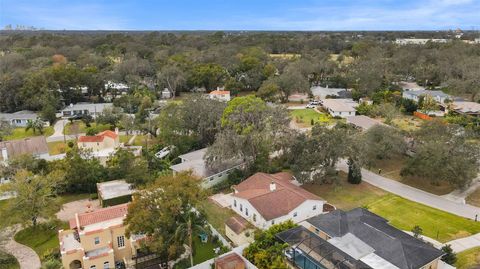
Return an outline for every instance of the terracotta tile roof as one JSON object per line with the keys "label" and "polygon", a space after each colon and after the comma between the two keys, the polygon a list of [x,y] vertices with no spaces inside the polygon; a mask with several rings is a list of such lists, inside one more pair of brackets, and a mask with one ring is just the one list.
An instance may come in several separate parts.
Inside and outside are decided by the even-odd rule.
{"label": "terracotta tile roof", "polygon": [[71,229],[77,228],[77,225],[81,226],[80,227],[110,220],[123,217],[127,215],[128,209],[128,203],[124,203],[126,204],[122,204],[110,207],[99,209],[92,212],[77,214],[76,217],[78,217],[78,224],[77,223],[76,218],[70,220],[69,223]]}
{"label": "terracotta tile roof", "polygon": [[233,253],[226,255],[215,260],[215,269],[244,269],[246,268],[244,260],[236,253]]}
{"label": "terracotta tile roof", "polygon": [[238,234],[246,230],[249,226],[249,222],[240,216],[236,215],[228,219],[225,223],[229,228],[237,234]]}
{"label": "terracotta tile roof", "polygon": [[109,137],[113,139],[115,139],[119,136],[114,132],[109,130],[106,130],[94,136],[80,136],[78,141],[81,142],[101,142],[103,141],[105,137]]}
{"label": "terracotta tile roof", "polygon": [[[297,186],[292,183],[293,177],[291,174],[283,172],[275,174],[256,173],[238,185],[233,187],[236,191],[233,196],[248,200],[252,205],[262,216],[266,221],[271,220],[287,214],[307,200],[322,200],[321,198]],[[275,190],[271,191],[270,186],[271,183],[275,183]]]}
{"label": "terracotta tile roof", "polygon": [[230,91],[223,91],[219,90],[215,90],[211,92],[210,93],[210,94],[219,95],[230,94]]}

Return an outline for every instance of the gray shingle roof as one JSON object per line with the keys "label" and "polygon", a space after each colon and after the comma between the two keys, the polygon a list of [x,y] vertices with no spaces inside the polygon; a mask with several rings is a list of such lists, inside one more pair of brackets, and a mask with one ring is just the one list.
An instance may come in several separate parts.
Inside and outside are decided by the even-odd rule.
{"label": "gray shingle roof", "polygon": [[387,220],[362,208],[358,208],[347,212],[340,210],[336,210],[328,214],[316,216],[307,220],[307,222],[326,233],[332,237],[341,237],[348,233],[352,234],[370,246],[375,249],[375,254],[402,269],[408,269],[419,268],[442,256],[443,252],[413,237],[402,231],[395,228],[388,224]]}

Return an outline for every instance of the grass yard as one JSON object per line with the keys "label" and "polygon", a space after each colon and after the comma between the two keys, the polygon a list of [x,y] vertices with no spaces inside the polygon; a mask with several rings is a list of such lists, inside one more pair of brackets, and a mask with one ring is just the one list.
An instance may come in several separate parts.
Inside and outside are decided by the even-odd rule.
{"label": "grass yard", "polygon": [[16,258],[12,255],[1,250],[0,251],[0,269],[20,269],[20,266]]}
{"label": "grass yard", "polygon": [[458,269],[468,269],[477,268],[480,264],[480,247],[476,247],[459,253],[457,253],[457,261],[454,266]]}
{"label": "grass yard", "polygon": [[[74,121],[72,125],[72,123],[68,123],[65,125],[64,132],[67,135],[71,135],[83,133],[86,133],[88,128],[83,121]],[[96,128],[100,132],[111,129],[111,125],[107,124],[98,124],[94,122],[91,123],[91,128]]]}
{"label": "grass yard", "polygon": [[206,201],[202,202],[198,207],[199,210],[203,211],[206,216],[208,222],[220,233],[225,237],[225,222],[231,217],[235,215],[235,212],[231,210],[226,208],[222,208],[207,199]]}
{"label": "grass yard", "polygon": [[[216,257],[214,249],[223,246],[218,242],[213,243],[210,236],[207,243],[201,243],[199,236],[194,236],[192,242],[193,240],[193,259],[194,265],[196,265],[203,262]],[[190,259],[188,258],[181,261],[173,267],[176,269],[183,269],[190,268]]]}
{"label": "grass yard", "polygon": [[22,139],[25,138],[37,136],[42,136],[42,135],[46,137],[51,135],[55,132],[52,126],[44,127],[43,134],[41,134],[37,131],[35,134],[31,129],[27,131],[26,131],[24,127],[22,127],[14,128],[11,135],[5,137],[5,141],[8,140]]}
{"label": "grass yard", "polygon": [[480,232],[480,223],[470,220],[442,211],[414,202],[410,201],[384,191],[369,184],[364,182],[358,185],[352,185],[346,182],[346,177],[345,173],[340,173],[339,184],[323,185],[306,185],[302,187],[307,190],[323,198],[340,209],[347,210],[358,207],[366,207],[371,211],[389,220],[392,225],[399,229],[409,231],[417,224],[423,229],[423,234],[429,237],[436,239],[441,242],[446,242],[458,238],[469,236]]}
{"label": "grass yard", "polygon": [[52,155],[56,155],[61,154],[66,152],[66,148],[69,147],[62,141],[58,141],[54,142],[48,142],[47,145],[49,150],[49,154]]}
{"label": "grass yard", "polygon": [[447,182],[442,181],[437,185],[431,184],[430,180],[425,180],[414,176],[402,177],[400,174],[401,169],[403,168],[407,160],[408,156],[404,156],[393,159],[387,160],[379,160],[374,166],[370,168],[370,172],[371,171],[378,174],[381,168],[381,175],[388,178],[398,181],[402,183],[433,194],[440,195],[444,195],[449,193],[455,190],[455,187],[451,185]]}
{"label": "grass yard", "polygon": [[311,127],[312,125],[311,123],[313,119],[314,123],[316,123],[329,124],[333,122],[333,118],[329,115],[325,113],[320,113],[313,109],[299,109],[297,110],[292,110],[290,111],[290,115],[291,115],[296,124],[300,125],[300,127]]}
{"label": "grass yard", "polygon": [[29,227],[22,230],[15,234],[14,238],[17,242],[28,246],[32,248],[39,256],[42,261],[44,261],[46,257],[59,249],[58,230],[68,228],[68,223],[59,222],[55,224],[50,223],[46,223],[38,224],[37,227]]}
{"label": "grass yard", "polygon": [[409,132],[415,131],[419,129],[421,124],[423,123],[423,120],[415,117],[414,116],[402,115],[392,120],[392,125],[401,130]]}
{"label": "grass yard", "polygon": [[[145,147],[146,143],[146,135],[137,135],[131,146],[141,146]],[[127,144],[127,143],[133,135],[120,135],[120,143],[122,143]],[[148,141],[151,146],[152,139],[148,137]]]}
{"label": "grass yard", "polygon": [[477,188],[476,190],[469,195],[467,196],[466,201],[469,204],[480,207],[480,188]]}

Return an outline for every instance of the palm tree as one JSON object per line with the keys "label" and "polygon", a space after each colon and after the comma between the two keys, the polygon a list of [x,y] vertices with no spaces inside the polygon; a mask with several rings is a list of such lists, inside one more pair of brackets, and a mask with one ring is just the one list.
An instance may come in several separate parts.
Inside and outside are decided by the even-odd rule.
{"label": "palm tree", "polygon": [[190,248],[190,263],[193,268],[193,236],[192,238],[194,232],[206,232],[205,228],[206,222],[205,217],[197,211],[191,210],[181,215],[178,224],[175,234],[175,238],[176,238],[184,242],[188,239],[188,244]]}
{"label": "palm tree", "polygon": [[32,129],[34,134],[36,134],[36,131],[39,131],[40,134],[43,134],[44,124],[44,123],[42,120],[38,119],[31,121],[30,119],[27,123],[27,127],[26,125],[25,131]]}

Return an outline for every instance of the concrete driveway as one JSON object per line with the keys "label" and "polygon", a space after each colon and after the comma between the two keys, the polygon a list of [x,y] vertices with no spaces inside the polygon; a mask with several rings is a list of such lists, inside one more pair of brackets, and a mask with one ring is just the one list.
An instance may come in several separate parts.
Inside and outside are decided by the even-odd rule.
{"label": "concrete driveway", "polygon": [[76,213],[83,213],[95,210],[96,209],[101,208],[98,198],[97,200],[82,199],[84,200],[79,200],[64,204],[59,212],[56,213],[57,218],[63,221],[67,221],[67,223],[70,219],[74,218]]}

